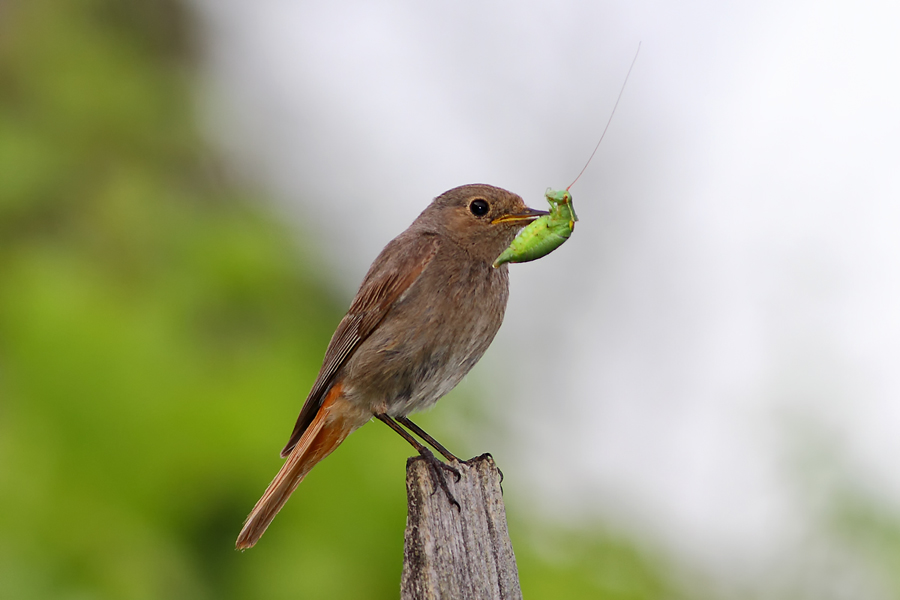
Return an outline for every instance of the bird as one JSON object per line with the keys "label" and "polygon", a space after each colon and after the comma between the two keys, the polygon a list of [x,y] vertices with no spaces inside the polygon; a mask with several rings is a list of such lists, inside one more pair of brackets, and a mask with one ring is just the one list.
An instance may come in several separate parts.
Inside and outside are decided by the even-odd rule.
{"label": "bird", "polygon": [[459,471],[441,461],[402,427],[414,432],[451,461],[458,459],[408,418],[410,414],[429,408],[456,386],[484,354],[501,326],[509,295],[507,263],[493,268],[492,264],[525,225],[548,212],[528,208],[519,195],[491,185],[471,184],[453,188],[435,198],[407,229],[387,244],[372,264],[326,349],[324,360],[281,456],[287,459],[245,521],[235,546],[242,551],[255,545],[294,490],[314,466],[336,449],[352,432],[376,417],[409,441],[429,462],[435,478],[457,507],[439,470]]}

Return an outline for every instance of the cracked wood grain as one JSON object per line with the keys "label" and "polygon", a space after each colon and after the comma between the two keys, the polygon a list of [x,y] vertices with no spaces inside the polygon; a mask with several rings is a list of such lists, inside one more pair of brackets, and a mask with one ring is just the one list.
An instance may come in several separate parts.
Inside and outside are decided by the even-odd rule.
{"label": "cracked wood grain", "polygon": [[401,600],[505,600],[522,598],[513,548],[509,538],[500,482],[501,475],[491,456],[486,454],[465,463],[452,463],[462,474],[459,482],[449,473],[446,480],[461,508],[457,509],[439,488],[436,493],[427,465],[421,457],[411,457],[407,463],[408,518],[405,536],[404,564],[401,584]]}

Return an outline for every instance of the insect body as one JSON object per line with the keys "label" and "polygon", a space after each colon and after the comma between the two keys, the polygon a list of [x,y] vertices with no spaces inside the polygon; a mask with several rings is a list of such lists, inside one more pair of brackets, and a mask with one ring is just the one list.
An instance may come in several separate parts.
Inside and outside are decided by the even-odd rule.
{"label": "insect body", "polygon": [[550,213],[535,220],[522,230],[512,243],[492,264],[495,268],[505,263],[520,263],[535,260],[548,254],[564,243],[570,236],[574,228],[574,223],[578,220],[573,207],[571,194],[566,190],[553,190],[548,187],[545,196],[551,208]]}
{"label": "insect body", "polygon": [[505,263],[517,263],[526,262],[542,258],[562,245],[570,236],[574,229],[574,223],[578,220],[573,208],[572,199],[569,189],[576,183],[592,160],[609,127],[640,49],[639,44],[609,118],[597,144],[581,171],[567,188],[563,190],[546,189],[545,196],[551,207],[550,213],[535,220],[522,230],[507,249],[493,262],[494,269]]}

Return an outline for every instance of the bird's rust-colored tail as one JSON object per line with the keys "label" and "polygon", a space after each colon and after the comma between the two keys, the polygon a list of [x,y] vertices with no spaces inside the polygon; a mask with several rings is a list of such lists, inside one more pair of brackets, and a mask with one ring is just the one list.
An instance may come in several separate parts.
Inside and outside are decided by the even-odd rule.
{"label": "bird's rust-colored tail", "polygon": [[316,464],[326,457],[351,433],[357,428],[368,421],[368,417],[350,408],[341,394],[341,385],[335,385],[329,392],[315,417],[287,458],[285,463],[248,516],[236,542],[236,548],[243,550],[255,545],[276,515],[302,480]]}

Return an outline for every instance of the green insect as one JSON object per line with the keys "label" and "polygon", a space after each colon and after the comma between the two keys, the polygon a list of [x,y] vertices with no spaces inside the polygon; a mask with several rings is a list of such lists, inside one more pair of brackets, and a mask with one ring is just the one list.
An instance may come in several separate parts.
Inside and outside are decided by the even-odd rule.
{"label": "green insect", "polygon": [[553,190],[549,187],[544,194],[551,208],[550,214],[539,217],[523,229],[508,248],[494,261],[493,268],[508,262],[519,263],[535,260],[548,254],[563,244],[570,236],[574,229],[574,224],[578,219],[575,213],[571,196],[568,190]]}
{"label": "green insect", "polygon": [[598,142],[583,168],[573,182],[563,190],[546,189],[545,196],[551,208],[549,214],[541,216],[523,229],[513,241],[493,263],[494,269],[505,263],[519,263],[533,261],[547,255],[565,243],[571,235],[577,220],[569,190],[582,175],[593,158],[609,127],[640,49],[640,43],[636,52],[608,121]]}

